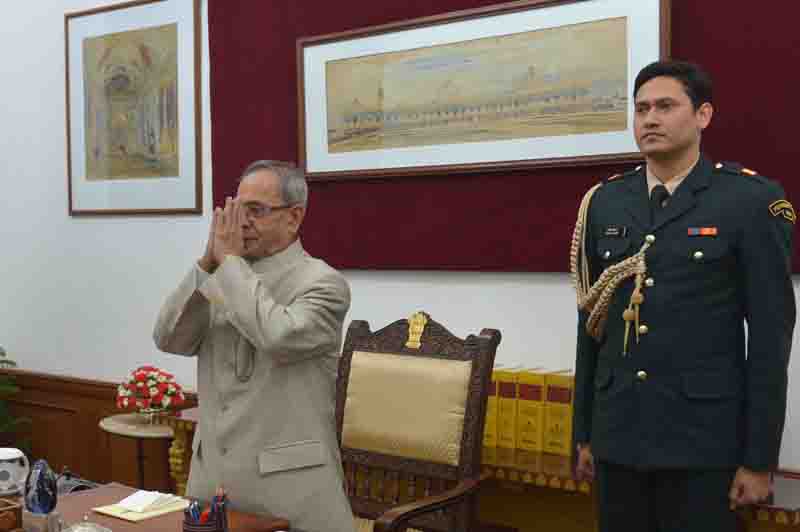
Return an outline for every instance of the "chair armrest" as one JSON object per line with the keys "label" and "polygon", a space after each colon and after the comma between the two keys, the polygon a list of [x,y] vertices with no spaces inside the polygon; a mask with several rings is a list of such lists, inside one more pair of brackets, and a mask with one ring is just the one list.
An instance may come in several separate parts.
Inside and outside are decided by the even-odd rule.
{"label": "chair armrest", "polygon": [[431,496],[409,503],[395,507],[387,511],[376,519],[373,532],[405,532],[410,520],[421,515],[449,507],[460,503],[466,498],[472,495],[477,491],[479,484],[486,476],[482,475],[481,477],[462,480],[454,487],[439,494]]}

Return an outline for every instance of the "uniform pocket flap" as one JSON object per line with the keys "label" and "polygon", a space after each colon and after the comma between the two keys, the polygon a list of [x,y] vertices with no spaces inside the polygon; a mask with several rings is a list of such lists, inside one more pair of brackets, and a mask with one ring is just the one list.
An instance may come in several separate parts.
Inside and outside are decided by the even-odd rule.
{"label": "uniform pocket flap", "polygon": [[258,456],[259,470],[262,475],[283,471],[324,465],[327,461],[326,453],[323,444],[319,441],[311,440],[278,445],[264,448]]}
{"label": "uniform pocket flap", "polygon": [[704,237],[692,237],[682,242],[677,246],[676,251],[683,258],[696,263],[704,263],[713,262],[721,259],[732,253],[731,245],[725,240],[720,238]]}
{"label": "uniform pocket flap", "polygon": [[594,385],[596,390],[602,390],[608,388],[613,380],[613,374],[610,368],[598,368],[594,381]]}
{"label": "uniform pocket flap", "polygon": [[728,372],[715,372],[711,373],[699,373],[685,374],[683,377],[683,387],[685,395],[689,398],[694,399],[720,399],[733,397],[739,394],[739,379],[734,375]]}
{"label": "uniform pocket flap", "polygon": [[602,260],[615,260],[623,256],[628,250],[630,246],[630,239],[625,237],[608,237],[604,238],[599,238],[597,245],[597,253]]}

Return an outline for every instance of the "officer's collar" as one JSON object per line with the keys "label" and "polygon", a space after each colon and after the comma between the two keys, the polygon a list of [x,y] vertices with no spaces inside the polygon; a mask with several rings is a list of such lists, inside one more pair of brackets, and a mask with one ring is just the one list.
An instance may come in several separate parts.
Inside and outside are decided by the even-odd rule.
{"label": "officer's collar", "polygon": [[[713,169],[713,164],[705,155],[701,154],[697,163],[689,174],[681,184],[681,188],[691,188],[693,192],[707,188],[710,184],[710,179]],[[638,179],[628,179],[628,185],[633,192],[637,192],[647,191],[646,165],[642,165],[637,170]]]}

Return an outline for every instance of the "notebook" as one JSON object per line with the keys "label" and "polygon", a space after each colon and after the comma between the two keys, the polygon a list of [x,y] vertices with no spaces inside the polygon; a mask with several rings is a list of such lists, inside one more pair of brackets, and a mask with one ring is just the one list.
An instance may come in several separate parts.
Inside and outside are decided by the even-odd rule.
{"label": "notebook", "polygon": [[174,495],[153,491],[138,490],[115,504],[94,508],[96,512],[134,522],[176,511],[182,510],[189,505],[189,501]]}

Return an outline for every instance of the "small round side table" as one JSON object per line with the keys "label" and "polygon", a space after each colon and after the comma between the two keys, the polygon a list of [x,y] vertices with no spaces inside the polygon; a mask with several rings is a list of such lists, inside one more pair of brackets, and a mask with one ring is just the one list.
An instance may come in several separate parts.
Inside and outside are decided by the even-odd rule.
{"label": "small round side table", "polygon": [[173,429],[169,426],[150,422],[146,416],[136,413],[125,413],[110,416],[100,420],[99,427],[104,431],[112,435],[135,439],[136,443],[138,489],[145,489],[144,440],[161,439],[171,439],[175,436]]}

